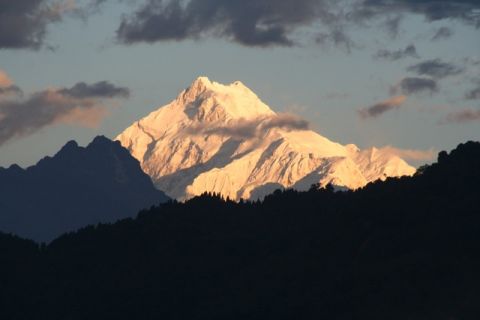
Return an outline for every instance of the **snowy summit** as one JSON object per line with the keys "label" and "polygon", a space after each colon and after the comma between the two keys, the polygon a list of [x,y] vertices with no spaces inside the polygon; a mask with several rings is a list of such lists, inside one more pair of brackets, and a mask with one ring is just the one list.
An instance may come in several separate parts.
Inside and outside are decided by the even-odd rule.
{"label": "snowy summit", "polygon": [[239,81],[226,85],[211,81],[205,77],[200,77],[188,88],[180,93],[176,99],[133,124],[116,138],[139,160],[145,172],[150,175],[157,187],[172,197],[183,200],[207,191],[219,193],[232,199],[255,199],[260,198],[278,188],[308,189],[315,182],[324,186],[330,183],[338,187],[356,189],[378,179],[414,174],[415,169],[396,156],[375,148],[362,151],[354,145],[343,145],[331,141],[308,128],[307,122],[293,115],[276,113],[258,98],[256,94]]}

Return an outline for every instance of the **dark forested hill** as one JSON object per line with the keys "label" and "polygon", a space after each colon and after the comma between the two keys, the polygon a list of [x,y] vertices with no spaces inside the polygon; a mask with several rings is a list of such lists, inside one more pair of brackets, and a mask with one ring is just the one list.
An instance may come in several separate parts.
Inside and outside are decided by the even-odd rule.
{"label": "dark forested hill", "polygon": [[47,246],[38,246],[34,243],[7,236],[0,237],[0,319],[395,319],[480,319],[480,143],[468,142],[448,154],[441,152],[437,163],[423,168],[416,176],[375,183],[355,192],[334,192],[330,188],[319,190],[313,187],[309,192],[277,191],[260,203],[235,203],[210,195],[195,198],[183,204],[172,202],[141,212],[136,219],[127,219],[114,224],[93,226],[60,237]]}
{"label": "dark forested hill", "polygon": [[142,170],[138,162],[118,142],[114,142],[104,137],[98,137],[85,148],[80,147],[73,141],[68,142],[54,157],[45,157],[34,166],[24,169],[14,165],[7,169],[0,168],[0,231],[12,233],[40,241],[49,241],[63,233],[100,222],[113,222],[119,219],[134,216],[140,209],[164,202],[168,199],[163,193],[155,189],[150,179]]}

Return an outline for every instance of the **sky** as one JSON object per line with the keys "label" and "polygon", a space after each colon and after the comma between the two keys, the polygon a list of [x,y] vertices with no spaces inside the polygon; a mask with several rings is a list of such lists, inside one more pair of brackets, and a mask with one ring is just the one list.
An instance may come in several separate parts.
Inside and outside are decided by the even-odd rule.
{"label": "sky", "polygon": [[7,167],[14,163],[25,167],[35,163],[46,155],[53,155],[70,139],[84,145],[100,134],[114,138],[132,123],[170,101],[199,76],[206,76],[217,82],[228,83],[239,80],[250,88],[275,111],[294,113],[309,121],[312,128],[329,139],[345,144],[353,143],[362,148],[388,146],[416,165],[433,161],[438,150],[450,150],[466,140],[480,140],[480,3],[475,0],[107,0],[0,0],[0,166]]}

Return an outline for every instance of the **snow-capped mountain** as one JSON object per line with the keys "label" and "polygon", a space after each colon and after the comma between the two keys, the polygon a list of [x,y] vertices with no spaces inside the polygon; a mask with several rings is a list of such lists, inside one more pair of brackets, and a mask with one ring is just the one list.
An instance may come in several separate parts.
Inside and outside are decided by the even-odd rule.
{"label": "snow-capped mountain", "polygon": [[133,124],[116,138],[139,160],[145,172],[150,175],[156,186],[173,198],[184,199],[200,194],[206,191],[219,193],[232,199],[251,199],[259,198],[280,187],[291,187],[301,190],[308,189],[313,183],[319,183],[323,186],[331,182],[335,186],[355,189],[375,180],[393,176],[412,175],[416,170],[398,157],[374,148],[362,151],[354,145],[343,145],[331,141],[308,128],[308,122],[289,114],[276,113],[265,104],[248,88],[239,81],[225,86],[201,76],[188,88],[180,93],[176,99]]}

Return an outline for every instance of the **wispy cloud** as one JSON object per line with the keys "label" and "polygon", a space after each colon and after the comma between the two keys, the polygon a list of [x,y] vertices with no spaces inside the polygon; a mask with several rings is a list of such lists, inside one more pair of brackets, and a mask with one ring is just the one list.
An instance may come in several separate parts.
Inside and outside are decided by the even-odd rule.
{"label": "wispy cloud", "polygon": [[421,93],[425,93],[426,92],[431,94],[438,91],[438,85],[436,81],[432,79],[428,78],[408,77],[403,79],[396,85],[391,88],[391,94],[397,94],[400,92],[406,95]]}
{"label": "wispy cloud", "polygon": [[480,17],[478,11],[480,4],[477,0],[464,0],[460,1],[454,0],[430,1],[408,0],[362,0],[355,3],[354,18],[365,20],[378,16],[383,16],[394,13],[398,13],[414,14],[422,16],[429,22],[444,20],[448,19],[461,21],[476,27],[480,27]]}
{"label": "wispy cloud", "polygon": [[[82,83],[76,85],[71,88],[53,89],[44,90],[30,95],[25,99],[19,97],[16,99],[0,100],[0,146],[12,138],[30,135],[47,126],[59,123],[63,123],[76,124],[89,127],[96,126],[104,117],[108,112],[106,99],[128,97],[128,89],[117,87],[105,82],[101,82],[90,85]],[[77,89],[82,87],[82,91]],[[99,92],[98,88],[103,88]]]}
{"label": "wispy cloud", "polygon": [[359,110],[358,112],[361,118],[374,118],[379,116],[388,111],[399,108],[403,105],[407,98],[404,94],[399,96],[396,96],[383,101],[368,107]]}
{"label": "wispy cloud", "polygon": [[422,76],[428,76],[439,79],[463,73],[465,69],[464,67],[455,65],[455,64],[443,61],[439,59],[433,59],[431,60],[427,60],[417,64],[412,65],[407,68],[408,71],[414,72]]}
{"label": "wispy cloud", "polygon": [[273,128],[280,128],[286,130],[309,130],[309,122],[295,115],[286,113],[280,113],[273,116],[266,117],[250,120],[243,119],[232,121],[225,125],[223,122],[206,124],[201,124],[188,128],[188,134],[197,135],[215,135],[231,137],[242,140],[245,139],[258,138]]}
{"label": "wispy cloud", "polygon": [[440,27],[440,28],[436,30],[434,36],[430,39],[433,41],[442,40],[447,39],[453,36],[454,33],[452,29],[448,27]]}
{"label": "wispy cloud", "polygon": [[467,92],[464,97],[468,100],[480,100],[480,78],[476,79],[474,79],[474,81],[475,87]]}
{"label": "wispy cloud", "polygon": [[6,72],[0,69],[0,87],[8,87],[12,85],[13,85],[13,81],[10,78]]}
{"label": "wispy cloud", "polygon": [[444,119],[439,123],[441,124],[459,124],[472,122],[476,122],[480,121],[480,110],[470,109],[463,109],[465,110],[455,111],[450,113],[446,115]]}
{"label": "wispy cloud", "polygon": [[6,72],[0,69],[0,100],[11,97],[12,95],[14,96],[18,96],[22,95],[22,90],[17,86],[13,84],[13,82]]}
{"label": "wispy cloud", "polygon": [[393,50],[395,51],[393,51],[385,49],[379,50],[373,57],[377,59],[382,59],[392,61],[394,61],[409,57],[415,58],[419,58],[419,54],[418,56],[416,48],[414,45],[410,45],[403,49]]}
{"label": "wispy cloud", "polygon": [[66,88],[59,90],[60,94],[68,96],[75,98],[112,98],[116,97],[129,98],[130,91],[126,88],[116,86],[106,81],[102,81],[91,85],[81,82],[76,84],[70,88]]}
{"label": "wispy cloud", "polygon": [[427,150],[409,149],[404,149],[398,148],[391,146],[386,146],[379,149],[382,150],[381,151],[388,154],[397,156],[405,160],[410,161],[430,161],[435,159],[437,154],[437,153],[433,147]]}
{"label": "wispy cloud", "polygon": [[18,86],[14,85],[9,85],[11,86],[3,87],[0,86],[0,99],[10,98],[12,96],[21,96],[23,93],[21,89]]}

